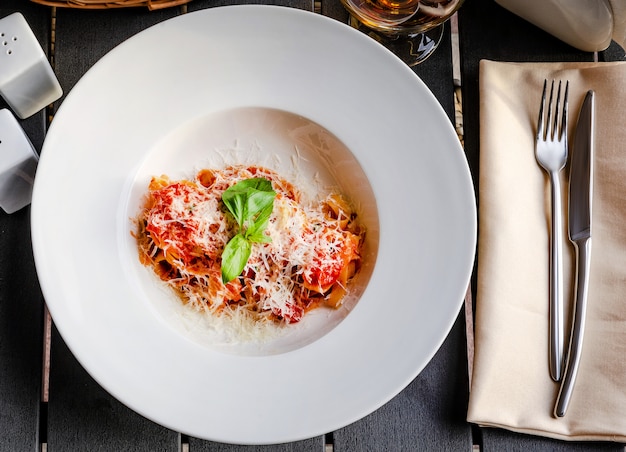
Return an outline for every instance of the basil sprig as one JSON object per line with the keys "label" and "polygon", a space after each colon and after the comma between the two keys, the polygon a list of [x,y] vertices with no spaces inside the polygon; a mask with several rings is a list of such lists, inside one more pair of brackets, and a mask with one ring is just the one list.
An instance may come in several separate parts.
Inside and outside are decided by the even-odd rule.
{"label": "basil sprig", "polygon": [[228,283],[240,275],[244,268],[250,256],[253,242],[260,243],[271,243],[271,238],[264,233],[273,209],[273,202],[277,193],[272,189],[270,181],[264,178],[252,178],[241,181],[227,189],[222,196],[222,200],[229,211],[235,219],[239,227],[238,233],[230,239],[223,251],[221,269],[223,282]]}

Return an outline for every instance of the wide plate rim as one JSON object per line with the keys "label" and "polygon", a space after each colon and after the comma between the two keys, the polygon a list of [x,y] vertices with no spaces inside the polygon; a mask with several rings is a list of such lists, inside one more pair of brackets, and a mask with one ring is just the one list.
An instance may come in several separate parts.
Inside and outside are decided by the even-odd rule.
{"label": "wide plate rim", "polygon": [[[202,10],[171,19],[147,29],[109,52],[81,79],[65,99],[53,121],[44,145],[33,194],[32,216],[33,250],[42,289],[59,332],[79,361],[98,383],[118,399],[144,416],[170,428],[202,438],[228,443],[249,444],[268,444],[299,440],[322,434],[349,424],[374,411],[392,398],[414,379],[436,353],[456,319],[472,271],[476,238],[476,214],[473,187],[469,170],[459,143],[454,141],[454,129],[433,95],[418,77],[385,49],[349,27],[326,17],[291,8],[261,5],[237,5]],[[58,282],[49,270],[50,263],[56,260],[49,255],[54,251],[46,224],[53,209],[49,203],[57,201],[49,191],[54,178],[51,173],[60,170],[52,154],[58,152],[60,141],[66,138],[68,116],[76,113],[73,109],[81,103],[82,91],[101,75],[100,71],[133,46],[146,45],[146,38],[157,33],[167,33],[185,24],[198,21],[237,20],[248,19],[247,25],[253,26],[260,15],[275,21],[277,25],[287,27],[286,20],[295,21],[305,27],[318,26],[346,39],[352,50],[375,52],[375,56],[391,66],[395,77],[414,87],[414,95],[426,101],[434,122],[441,127],[440,135],[435,138],[450,146],[450,154],[440,163],[451,164],[456,180],[451,201],[463,207],[463,231],[456,227],[454,231],[463,234],[462,249],[454,265],[457,280],[453,291],[459,296],[454,301],[446,300],[445,313],[438,313],[440,329],[435,332],[428,351],[418,359],[412,358],[408,369],[400,369],[402,376],[395,379],[386,390],[378,393],[364,404],[347,400],[340,419],[318,420],[305,429],[277,429],[271,432],[218,432],[214,429],[204,430],[196,424],[172,419],[162,411],[173,404],[171,395],[165,395],[155,412],[144,402],[130,395],[128,389],[114,380],[128,377],[118,369],[103,374],[103,365],[88,354],[89,347],[100,350],[92,339],[81,342],[75,336],[83,314],[76,298],[71,305],[59,298],[68,294],[68,287],[59,287]],[[271,366],[288,366],[290,358],[299,361],[321,355],[319,348],[327,347],[331,339],[328,336],[296,353],[290,353],[270,359],[271,364],[253,363],[266,371]],[[371,318],[364,308],[350,315],[351,322],[357,322],[362,317]],[[311,113],[311,120],[320,122],[334,132],[332,125],[327,124],[316,112]],[[131,329],[137,327],[115,318],[116,326]],[[74,150],[78,166],[89,161]],[[345,326],[335,338],[351,337]],[[314,405],[313,395],[306,395],[300,400]],[[314,385],[313,394],[321,394],[325,388]],[[293,109],[300,114],[304,107],[299,104]],[[194,349],[189,354],[197,356],[199,352]],[[321,416],[318,405],[313,409]],[[69,148],[76,143],[71,139]],[[280,406],[288,411],[289,405]],[[349,143],[359,143],[358,138]],[[238,360],[225,358],[229,362]],[[242,366],[252,366],[249,362]]]}

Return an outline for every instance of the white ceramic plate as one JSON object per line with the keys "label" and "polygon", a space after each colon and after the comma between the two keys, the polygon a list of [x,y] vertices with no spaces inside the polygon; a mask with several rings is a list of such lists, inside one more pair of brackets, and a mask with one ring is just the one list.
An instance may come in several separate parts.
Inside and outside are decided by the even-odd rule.
{"label": "white ceramic plate", "polygon": [[[48,133],[37,172],[32,203],[32,239],[38,275],[50,312],[63,338],[82,365],[111,394],[142,415],[172,429],[200,438],[240,444],[262,444],[295,441],[335,430],[369,414],[400,392],[427,364],[446,337],[458,313],[472,269],[476,236],[476,215],[473,188],[463,152],[451,124],[433,95],[408,67],[373,40],[336,21],[315,14],[287,8],[264,6],[233,6],[195,12],[158,24],[123,43],[98,62],[79,82],[63,102]],[[341,311],[315,315],[284,336],[258,347],[222,344],[182,318],[169,293],[139,264],[129,228],[147,179],[153,174],[192,175],[194,168],[233,161],[259,162],[296,176],[302,185],[316,179],[340,188],[356,201],[368,230],[364,267],[355,286],[355,295]]]}

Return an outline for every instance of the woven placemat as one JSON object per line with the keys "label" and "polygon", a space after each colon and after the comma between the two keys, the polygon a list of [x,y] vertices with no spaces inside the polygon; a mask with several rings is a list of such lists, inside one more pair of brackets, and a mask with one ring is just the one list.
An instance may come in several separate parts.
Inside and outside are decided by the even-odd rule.
{"label": "woven placemat", "polygon": [[192,0],[115,0],[111,1],[99,0],[31,0],[32,2],[44,5],[50,6],[81,9],[105,9],[129,7],[146,7],[150,10],[156,10],[186,4]]}

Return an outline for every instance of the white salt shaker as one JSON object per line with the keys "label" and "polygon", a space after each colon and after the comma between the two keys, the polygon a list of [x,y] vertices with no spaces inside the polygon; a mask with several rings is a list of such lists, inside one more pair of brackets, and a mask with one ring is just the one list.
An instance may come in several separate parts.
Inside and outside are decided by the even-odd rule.
{"label": "white salt shaker", "polygon": [[43,50],[22,14],[14,13],[10,15],[0,19],[0,94],[17,116],[24,119],[34,114],[61,97],[62,89]]}
{"label": "white salt shaker", "polygon": [[7,213],[11,214],[30,204],[34,179],[39,158],[32,144],[17,120],[9,109],[0,109],[0,207]]}

